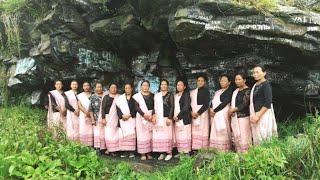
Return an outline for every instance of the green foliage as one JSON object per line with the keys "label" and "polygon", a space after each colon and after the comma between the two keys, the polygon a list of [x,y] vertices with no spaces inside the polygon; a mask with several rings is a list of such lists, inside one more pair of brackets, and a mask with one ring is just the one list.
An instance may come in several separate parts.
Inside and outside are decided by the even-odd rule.
{"label": "green foliage", "polygon": [[[18,107],[0,109],[0,178],[9,179],[25,178],[40,179],[72,179],[87,178],[94,179],[103,175],[104,171],[103,163],[92,149],[72,142],[69,142],[63,138],[56,140],[52,139],[52,134],[46,130],[44,123],[45,112],[35,109],[20,106]],[[62,135],[59,137],[66,137]]]}
{"label": "green foliage", "polygon": [[274,11],[276,9],[277,5],[277,0],[233,0],[234,3],[244,6],[249,7],[254,7],[254,8],[263,12],[267,12]]}
{"label": "green foliage", "polygon": [[27,4],[27,0],[5,0],[0,3],[0,11],[2,11],[6,14],[11,14],[16,12],[22,8]]}

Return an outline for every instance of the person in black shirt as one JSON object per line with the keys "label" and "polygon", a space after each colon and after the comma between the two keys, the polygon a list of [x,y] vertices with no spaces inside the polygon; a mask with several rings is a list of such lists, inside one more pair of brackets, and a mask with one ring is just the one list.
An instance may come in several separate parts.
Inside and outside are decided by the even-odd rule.
{"label": "person in black shirt", "polygon": [[250,113],[249,114],[250,94],[250,89],[246,84],[246,78],[244,74],[239,73],[235,77],[235,84],[236,84],[238,88],[233,92],[233,94],[231,102],[231,107],[229,110],[229,116],[231,116],[231,126],[233,137],[235,147],[237,152],[246,152],[252,144],[252,137],[249,117]]}
{"label": "person in black shirt", "polygon": [[[100,137],[102,138],[100,142],[101,142],[100,147],[101,150],[106,149],[113,156],[114,156],[116,151],[119,151],[119,138],[118,127],[119,119],[117,114],[117,110],[115,102],[115,100],[118,96],[118,92],[117,85],[113,83],[109,85],[109,94],[105,95],[103,98],[101,105],[101,110]],[[105,146],[102,146],[104,142]],[[104,127],[106,126],[107,128]]]}
{"label": "person in black shirt", "polygon": [[231,149],[231,135],[230,118],[228,114],[228,111],[230,107],[230,103],[233,91],[231,86],[229,85],[231,84],[230,79],[227,75],[221,75],[219,79],[220,84],[221,88],[220,90],[216,91],[212,101],[210,112],[211,118],[210,144],[210,148],[211,147],[220,151],[230,151]]}
{"label": "person in black shirt", "polygon": [[48,117],[47,115],[48,126],[50,129],[52,128],[54,132],[55,137],[56,135],[56,129],[54,128],[62,126],[64,131],[65,129],[66,131],[66,116],[65,99],[65,95],[62,89],[63,85],[62,81],[59,80],[55,82],[55,90],[53,90],[48,93],[49,103],[47,107],[48,107]]}
{"label": "person in black shirt", "polygon": [[[154,108],[155,112],[154,116],[156,124],[155,125],[153,129],[153,141],[152,139],[153,147],[153,152],[159,152],[161,153],[158,159],[159,160],[163,160],[163,159],[167,161],[171,159],[172,157],[173,134],[173,128],[172,124],[174,107],[174,96],[173,94],[169,92],[169,83],[167,80],[163,79],[160,83],[159,90],[160,92],[155,95],[154,100]],[[167,153],[167,155],[164,154]]]}
{"label": "person in black shirt", "polygon": [[251,126],[253,138],[253,142],[255,145],[260,144],[261,141],[268,139],[273,136],[277,136],[277,128],[276,121],[272,104],[272,89],[270,83],[266,80],[265,75],[266,77],[266,71],[264,67],[260,66],[256,66],[253,70],[253,76],[256,81],[254,86],[251,91],[250,98],[251,103],[250,106],[250,116]]}
{"label": "person in black shirt", "polygon": [[122,158],[126,157],[129,152],[129,158],[133,158],[135,157],[133,151],[135,151],[136,147],[136,137],[135,124],[137,111],[136,108],[136,102],[132,96],[133,96],[133,85],[126,83],[125,86],[125,93],[116,99],[116,103],[117,113],[120,120],[118,125],[119,127],[119,131],[121,132],[122,136],[119,137],[119,150],[123,152],[121,155]]}
{"label": "person in black shirt", "polygon": [[137,145],[138,153],[141,154],[141,160],[152,159],[151,153],[152,149],[152,127],[155,122],[153,118],[154,108],[154,94],[150,92],[150,82],[146,80],[143,80],[141,84],[141,91],[133,96],[137,103],[136,102],[136,107],[138,112],[136,118],[137,141]]}
{"label": "person in black shirt", "polygon": [[[176,139],[177,148],[179,153],[190,153],[191,149],[191,123],[192,119],[191,114],[191,101],[190,94],[187,89],[187,85],[186,81],[180,80],[178,80],[176,86],[176,93],[174,97],[174,118],[175,141]],[[180,155],[178,155],[174,157],[178,157]]]}
{"label": "person in black shirt", "polygon": [[201,75],[197,77],[197,88],[194,90],[190,92],[191,100],[191,105],[192,111],[191,115],[193,120],[192,123],[192,150],[198,150],[203,148],[207,148],[209,144],[209,111],[210,95],[209,91],[207,87],[207,77],[203,75]]}
{"label": "person in black shirt", "polygon": [[75,141],[79,140],[79,117],[80,111],[78,106],[78,102],[77,95],[78,85],[77,81],[73,80],[70,85],[71,89],[71,90],[65,92],[65,103],[67,111],[67,137],[71,140]]}

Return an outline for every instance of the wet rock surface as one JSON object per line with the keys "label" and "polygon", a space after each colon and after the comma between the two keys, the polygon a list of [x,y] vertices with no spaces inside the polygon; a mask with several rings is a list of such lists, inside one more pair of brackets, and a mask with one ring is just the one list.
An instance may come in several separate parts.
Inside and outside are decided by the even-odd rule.
{"label": "wet rock surface", "polygon": [[[54,80],[60,79],[65,82],[65,89],[68,89],[68,83],[76,78],[80,83],[86,80],[93,81],[103,81],[106,85],[113,81],[121,86],[127,81],[133,81],[137,86],[143,78],[150,80],[152,92],[157,90],[160,79],[165,78],[171,82],[170,89],[174,91],[174,83],[177,77],[183,77],[187,79],[191,89],[195,87],[195,77],[200,73],[206,74],[209,78],[209,85],[211,93],[219,88],[218,76],[223,73],[233,74],[240,71],[251,75],[250,69],[256,64],[266,65],[268,79],[272,82],[275,106],[278,115],[305,111],[305,105],[319,106],[320,98],[319,92],[320,86],[320,13],[293,6],[278,4],[277,8],[271,12],[262,12],[253,8],[237,5],[233,1],[205,0],[196,1],[140,0],[136,1],[126,0],[92,1],[88,0],[74,1],[46,1],[46,10],[41,19],[36,21],[31,17],[23,16],[20,27],[23,31],[23,46],[20,58],[12,59],[5,61],[6,70],[10,75],[8,84],[11,91],[18,94],[28,94],[31,104],[41,104],[48,90],[52,89]],[[311,0],[304,3],[308,7],[315,6]],[[0,23],[0,33],[5,34],[2,23]],[[251,86],[254,80],[248,79]]]}

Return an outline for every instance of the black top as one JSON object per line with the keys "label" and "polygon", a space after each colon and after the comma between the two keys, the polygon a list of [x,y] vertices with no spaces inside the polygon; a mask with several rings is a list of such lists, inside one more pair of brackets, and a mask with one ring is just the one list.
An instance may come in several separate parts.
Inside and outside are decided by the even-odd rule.
{"label": "black top", "polygon": [[165,96],[161,96],[163,97],[163,109],[164,117],[169,117],[167,118],[171,119],[173,118],[174,110],[174,95],[172,93],[168,92]]}
{"label": "black top", "polygon": [[[129,107],[131,117],[134,118],[136,117],[137,110],[136,107],[136,100],[135,102],[134,98],[130,97],[129,101],[128,99],[126,99]],[[118,106],[116,107],[117,109],[117,113],[119,118],[121,119],[123,114],[120,108]]]}
{"label": "black top", "polygon": [[235,106],[237,107],[238,111],[236,113],[238,118],[245,117],[249,116],[250,114],[249,110],[250,100],[250,88],[246,88],[238,92],[238,93],[236,97]]}
{"label": "black top", "polygon": [[188,92],[183,92],[179,101],[180,109],[180,113],[177,115],[178,119],[183,119],[183,121],[184,125],[191,124],[191,110],[192,112],[191,105],[191,100],[190,93]]}
{"label": "black top", "polygon": [[267,81],[265,81],[260,84],[255,86],[253,94],[253,100],[254,108],[256,112],[260,111],[262,107],[265,107],[269,109],[271,108],[272,100],[272,89],[271,84]]}
{"label": "black top", "polygon": [[[55,99],[53,95],[49,92],[48,94],[51,101],[52,109],[53,112],[60,112],[55,108],[58,106]],[[61,93],[61,94],[65,100],[68,99],[67,98],[64,92]],[[67,101],[66,101],[65,101],[65,105],[68,110],[68,108],[66,104]],[[73,110],[73,108],[69,103],[69,101],[68,104],[70,109],[70,105]]]}
{"label": "black top", "polygon": [[207,110],[208,110],[210,102],[210,93],[208,89],[204,87],[200,88],[198,88],[197,100],[197,104],[199,105],[203,105],[198,111],[197,113],[200,115]]}
{"label": "black top", "polygon": [[[148,109],[149,110],[153,110],[153,115],[154,113],[154,95],[155,94],[151,93],[148,95],[144,95],[142,94],[144,100]],[[143,116],[144,114],[144,113],[141,109],[138,102],[136,102],[136,108],[140,115]]]}
{"label": "black top", "polygon": [[[64,94],[63,96],[65,100],[65,105],[66,109],[71,111],[72,112],[76,111],[75,110],[72,105],[70,105],[69,101],[66,95],[65,94],[66,93],[62,93]],[[76,95],[78,94],[75,94],[75,96],[78,102],[78,99]]]}
{"label": "black top", "polygon": [[109,112],[114,100],[113,96],[112,98],[109,94],[107,95],[105,95],[102,101],[102,105],[101,114],[102,119],[105,119],[105,114],[109,114]]}
{"label": "black top", "polygon": [[[220,100],[221,102],[214,110],[214,112],[219,112],[221,110],[231,102],[233,92],[233,88],[231,87],[230,87],[224,91],[220,96]],[[212,104],[212,102],[210,106],[211,108],[213,107]]]}

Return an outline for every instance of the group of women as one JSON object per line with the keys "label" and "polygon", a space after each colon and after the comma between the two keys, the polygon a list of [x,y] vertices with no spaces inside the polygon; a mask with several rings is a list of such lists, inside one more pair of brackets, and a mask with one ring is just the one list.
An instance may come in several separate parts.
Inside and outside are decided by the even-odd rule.
{"label": "group of women", "polygon": [[251,145],[258,145],[262,141],[277,135],[277,128],[272,103],[272,91],[270,83],[265,79],[266,71],[261,65],[253,68],[253,76],[256,82],[251,89],[246,85],[246,76],[240,73],[235,76],[236,89],[232,88],[230,79],[226,74],[219,77],[221,89],[216,92],[211,100],[207,84],[207,79],[204,75],[197,77],[197,88],[189,92],[186,81],[177,79],[175,93],[169,92],[169,81],[161,80],[158,93],[154,94],[149,91],[150,83],[146,80],[142,81],[140,92],[135,94],[132,84],[125,84],[124,89],[125,94],[119,95],[117,84],[110,84],[108,93],[104,93],[102,83],[96,83],[94,93],[91,92],[91,88],[88,82],[83,83],[83,92],[77,95],[78,84],[75,80],[71,82],[71,91],[62,92],[62,81],[56,81],[54,90],[49,92],[48,125],[54,131],[55,127],[63,127],[69,139],[94,147],[112,155],[119,154],[123,157],[133,157],[136,150],[141,156],[141,160],[152,159],[151,152],[159,152],[158,160],[170,160],[173,156],[173,148],[177,147],[178,154],[195,152],[200,149],[213,148],[219,151],[230,151],[234,148],[238,152],[246,152]]}

